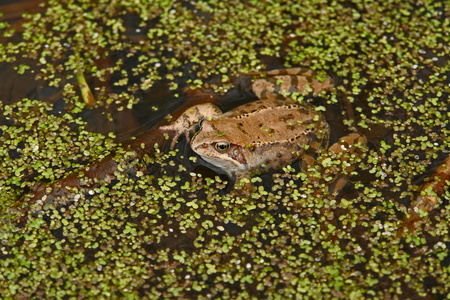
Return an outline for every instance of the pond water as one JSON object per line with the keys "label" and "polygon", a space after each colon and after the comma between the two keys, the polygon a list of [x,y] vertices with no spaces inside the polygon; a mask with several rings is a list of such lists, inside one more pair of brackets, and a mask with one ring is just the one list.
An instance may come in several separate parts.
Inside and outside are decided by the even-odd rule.
{"label": "pond water", "polygon": [[[450,84],[448,78],[448,20],[442,3],[392,1],[388,3],[335,1],[282,2],[231,1],[227,3],[153,1],[149,2],[51,1],[2,2],[0,9],[3,13],[0,40],[0,162],[0,296],[6,298],[96,298],[292,298],[445,298],[449,293],[450,267],[448,221],[450,217],[448,179]],[[253,193],[241,193],[233,188],[233,178],[197,157],[183,136],[173,152],[169,149],[173,135],[157,129],[196,104],[215,102],[224,112],[255,99],[249,88],[251,74],[303,65],[335,80],[335,85],[327,94],[295,96],[320,108],[331,128],[330,145],[353,131],[367,136],[368,144],[360,149],[364,155],[337,154],[322,150],[306,173],[296,161],[288,167],[251,177]],[[340,174],[347,182],[338,194],[329,194],[329,183]],[[83,93],[89,88],[96,102],[92,105]],[[429,199],[427,209],[421,199]]]}

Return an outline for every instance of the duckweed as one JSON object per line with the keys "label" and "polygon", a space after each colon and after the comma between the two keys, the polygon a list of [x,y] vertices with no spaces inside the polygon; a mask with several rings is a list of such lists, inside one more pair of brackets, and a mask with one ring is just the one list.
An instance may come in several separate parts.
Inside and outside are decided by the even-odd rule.
{"label": "duckweed", "polygon": [[[1,23],[0,62],[15,65],[18,74],[29,73],[60,90],[68,108],[56,115],[48,99],[14,99],[14,103],[0,102],[0,295],[4,298],[123,298],[302,298],[415,298],[422,297],[445,298],[449,293],[449,244],[450,196],[447,183],[443,193],[438,195],[441,205],[432,211],[422,211],[412,227],[406,223],[410,203],[416,200],[424,183],[434,180],[432,173],[449,156],[449,50],[446,41],[449,28],[443,2],[367,1],[301,1],[234,1],[222,2],[126,1],[114,2],[74,0],[50,1],[41,4],[36,12],[23,15],[21,29]],[[159,80],[169,81],[168,87],[180,95],[185,87],[202,88],[207,84],[219,93],[229,90],[238,74],[301,65],[337,76],[334,91],[320,96],[320,109],[327,113],[340,108],[343,114],[330,126],[365,133],[369,142],[362,157],[324,151],[307,173],[294,164],[277,172],[246,179],[256,187],[249,198],[230,191],[225,178],[201,171],[201,161],[185,153],[166,151],[165,144],[139,144],[139,150],[114,143],[115,134],[103,135],[89,131],[79,114],[87,110],[74,76],[81,69],[96,99],[94,106],[113,109],[108,116],[114,120],[114,112],[132,109],[139,100],[139,93],[147,91]],[[29,204],[37,185],[56,184],[70,174],[77,174],[81,186],[69,187],[63,202]],[[85,176],[89,165],[111,156],[117,167],[105,178]],[[337,173],[348,176],[348,185],[337,195],[330,195],[328,186]],[[40,208],[19,223],[16,216],[31,206]],[[95,188],[83,185],[95,181]],[[356,168],[347,172],[349,164]]]}

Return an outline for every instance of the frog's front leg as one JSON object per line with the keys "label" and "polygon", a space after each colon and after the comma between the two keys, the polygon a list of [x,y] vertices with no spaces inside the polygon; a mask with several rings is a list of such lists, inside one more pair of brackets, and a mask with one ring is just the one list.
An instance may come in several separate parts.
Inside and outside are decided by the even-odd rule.
{"label": "frog's front leg", "polygon": [[170,149],[173,150],[177,141],[182,134],[184,134],[188,143],[190,141],[190,137],[195,131],[195,126],[200,123],[201,120],[208,117],[213,117],[222,114],[222,111],[215,105],[211,103],[205,103],[203,104],[196,105],[188,109],[179,116],[172,124],[159,127],[159,130],[168,131],[174,131],[175,135],[171,143]]}
{"label": "frog's front leg", "polygon": [[293,92],[304,93],[304,92],[317,94],[324,90],[328,90],[333,87],[334,83],[331,77],[327,76],[320,78],[313,70],[305,68],[300,67],[294,68],[272,70],[261,74],[265,76],[264,78],[258,78],[256,75],[250,87],[254,94],[260,99],[284,99]]}

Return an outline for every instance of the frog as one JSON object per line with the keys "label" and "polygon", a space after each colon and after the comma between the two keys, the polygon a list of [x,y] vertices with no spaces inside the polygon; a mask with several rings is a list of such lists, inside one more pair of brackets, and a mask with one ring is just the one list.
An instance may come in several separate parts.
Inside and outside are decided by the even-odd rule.
{"label": "frog", "polygon": [[[294,93],[311,93],[318,94],[333,87],[333,81],[331,77],[320,80],[316,78],[316,73],[306,68],[291,68],[267,71],[263,76],[257,75],[250,85],[250,89],[258,99],[235,108],[227,112],[223,112],[214,103],[203,103],[191,107],[181,114],[172,124],[161,126],[160,130],[174,132],[170,147],[172,151],[180,137],[184,135],[192,150],[202,159],[209,164],[223,171],[237,183],[243,178],[249,178],[254,174],[279,169],[299,159],[302,161],[302,171],[312,164],[316,154],[328,148],[330,132],[330,127],[320,109],[308,103],[302,102],[297,102],[285,96]],[[355,133],[347,138],[341,139],[340,142],[365,144],[365,138]],[[343,147],[333,145],[337,152]]]}

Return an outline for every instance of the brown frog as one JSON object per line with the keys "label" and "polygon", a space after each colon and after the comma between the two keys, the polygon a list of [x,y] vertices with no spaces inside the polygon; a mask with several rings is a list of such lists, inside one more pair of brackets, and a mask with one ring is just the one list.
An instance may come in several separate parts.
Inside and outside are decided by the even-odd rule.
{"label": "brown frog", "polygon": [[[255,172],[263,172],[280,168],[300,158],[310,164],[312,155],[328,147],[330,129],[322,113],[312,105],[304,103],[297,103],[289,99],[283,100],[275,100],[281,96],[296,92],[308,92],[319,93],[330,88],[334,85],[330,77],[322,81],[315,78],[315,74],[311,70],[302,68],[289,69],[268,71],[267,77],[254,80],[250,87],[259,100],[243,105],[224,113],[216,105],[209,103],[197,105],[184,112],[173,124],[160,127],[161,130],[176,131],[171,147],[173,149],[178,138],[184,133],[192,149],[196,153],[205,161],[221,169],[238,180]],[[348,144],[358,142],[365,144],[365,138],[353,133],[348,139],[343,138]],[[201,127],[190,140],[191,135],[199,123]],[[339,145],[333,148],[340,149]]]}

